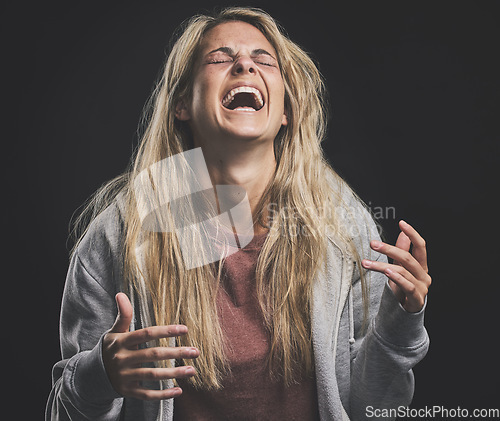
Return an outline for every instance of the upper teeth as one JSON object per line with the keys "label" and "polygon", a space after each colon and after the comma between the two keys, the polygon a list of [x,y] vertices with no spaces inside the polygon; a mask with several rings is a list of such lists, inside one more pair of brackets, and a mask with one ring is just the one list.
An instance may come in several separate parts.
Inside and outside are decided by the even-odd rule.
{"label": "upper teeth", "polygon": [[241,86],[233,89],[223,98],[222,103],[223,106],[226,106],[233,101],[235,95],[239,93],[251,93],[253,94],[259,109],[264,105],[263,99],[261,94],[259,90],[255,88],[247,86]]}

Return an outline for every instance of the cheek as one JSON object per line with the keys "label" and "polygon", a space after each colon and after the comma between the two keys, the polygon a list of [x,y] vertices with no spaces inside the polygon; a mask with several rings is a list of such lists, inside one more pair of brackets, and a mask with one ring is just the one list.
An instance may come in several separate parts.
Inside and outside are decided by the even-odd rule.
{"label": "cheek", "polygon": [[[280,86],[280,87],[276,89],[275,94],[276,101],[276,105],[279,105],[279,112],[284,114],[285,110],[285,90],[284,86]],[[279,86],[280,81],[276,81],[276,86]]]}
{"label": "cheek", "polygon": [[276,98],[279,98],[279,101],[284,103],[285,91],[284,81],[283,80],[280,73],[278,72],[270,81],[271,86],[275,87],[275,93]]}
{"label": "cheek", "polygon": [[205,88],[203,83],[194,83],[193,90],[193,107],[195,107],[203,101],[206,96],[205,93]]}
{"label": "cheek", "polygon": [[208,77],[199,77],[196,81],[193,87],[193,107],[199,106],[203,105],[205,108],[207,104],[211,104],[217,96],[218,91],[217,89],[217,85],[212,78]]}

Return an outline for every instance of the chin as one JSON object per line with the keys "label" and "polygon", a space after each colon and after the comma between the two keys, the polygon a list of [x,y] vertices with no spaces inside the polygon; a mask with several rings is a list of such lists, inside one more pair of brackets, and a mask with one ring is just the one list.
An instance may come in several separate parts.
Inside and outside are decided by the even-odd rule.
{"label": "chin", "polygon": [[262,141],[268,137],[260,131],[252,130],[237,130],[228,132],[228,137],[233,141],[239,140],[247,142],[253,141],[257,142]]}
{"label": "chin", "polygon": [[221,125],[220,127],[225,136],[224,137],[237,139],[248,140],[257,139],[261,138],[266,137],[266,130],[260,125],[256,125],[255,122],[239,122],[234,121],[227,125]]}

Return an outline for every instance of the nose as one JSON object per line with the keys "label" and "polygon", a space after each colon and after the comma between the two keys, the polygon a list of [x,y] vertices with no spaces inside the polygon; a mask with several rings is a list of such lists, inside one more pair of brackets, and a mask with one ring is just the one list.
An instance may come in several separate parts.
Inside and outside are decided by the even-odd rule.
{"label": "nose", "polygon": [[247,73],[255,73],[256,71],[255,64],[253,60],[249,57],[247,56],[239,56],[235,61],[232,70],[233,74],[237,74],[239,75]]}

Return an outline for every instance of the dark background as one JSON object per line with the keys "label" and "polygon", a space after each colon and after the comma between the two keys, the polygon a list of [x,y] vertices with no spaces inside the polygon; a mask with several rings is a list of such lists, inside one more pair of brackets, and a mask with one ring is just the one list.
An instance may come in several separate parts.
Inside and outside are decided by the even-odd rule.
{"label": "dark background", "polygon": [[[498,229],[496,199],[498,190],[499,94],[499,18],[497,1],[405,1],[335,2],[331,5],[310,1],[303,3],[250,3],[267,11],[284,25],[291,38],[313,55],[327,81],[332,107],[329,135],[323,146],[331,163],[373,209],[395,207],[395,216],[380,220],[389,241],[395,242],[399,218],[412,223],[428,242],[429,266],[433,279],[425,321],[432,343],[427,357],[415,368],[416,386],[413,408],[436,405],[452,408],[498,408],[500,364],[498,357]],[[8,352],[7,375],[15,397],[25,403],[12,408],[23,412],[22,419],[40,419],[51,387],[51,366],[59,359],[58,318],[68,259],[68,223],[73,213],[100,184],[124,170],[137,141],[136,130],[142,110],[162,67],[169,38],[176,27],[194,13],[237,2],[149,1],[141,2],[113,2],[19,3],[17,10],[7,10],[3,17],[8,56],[3,68],[13,72],[5,80],[17,112],[4,123],[4,165],[7,190],[5,236],[8,252],[4,261],[4,351]]]}

